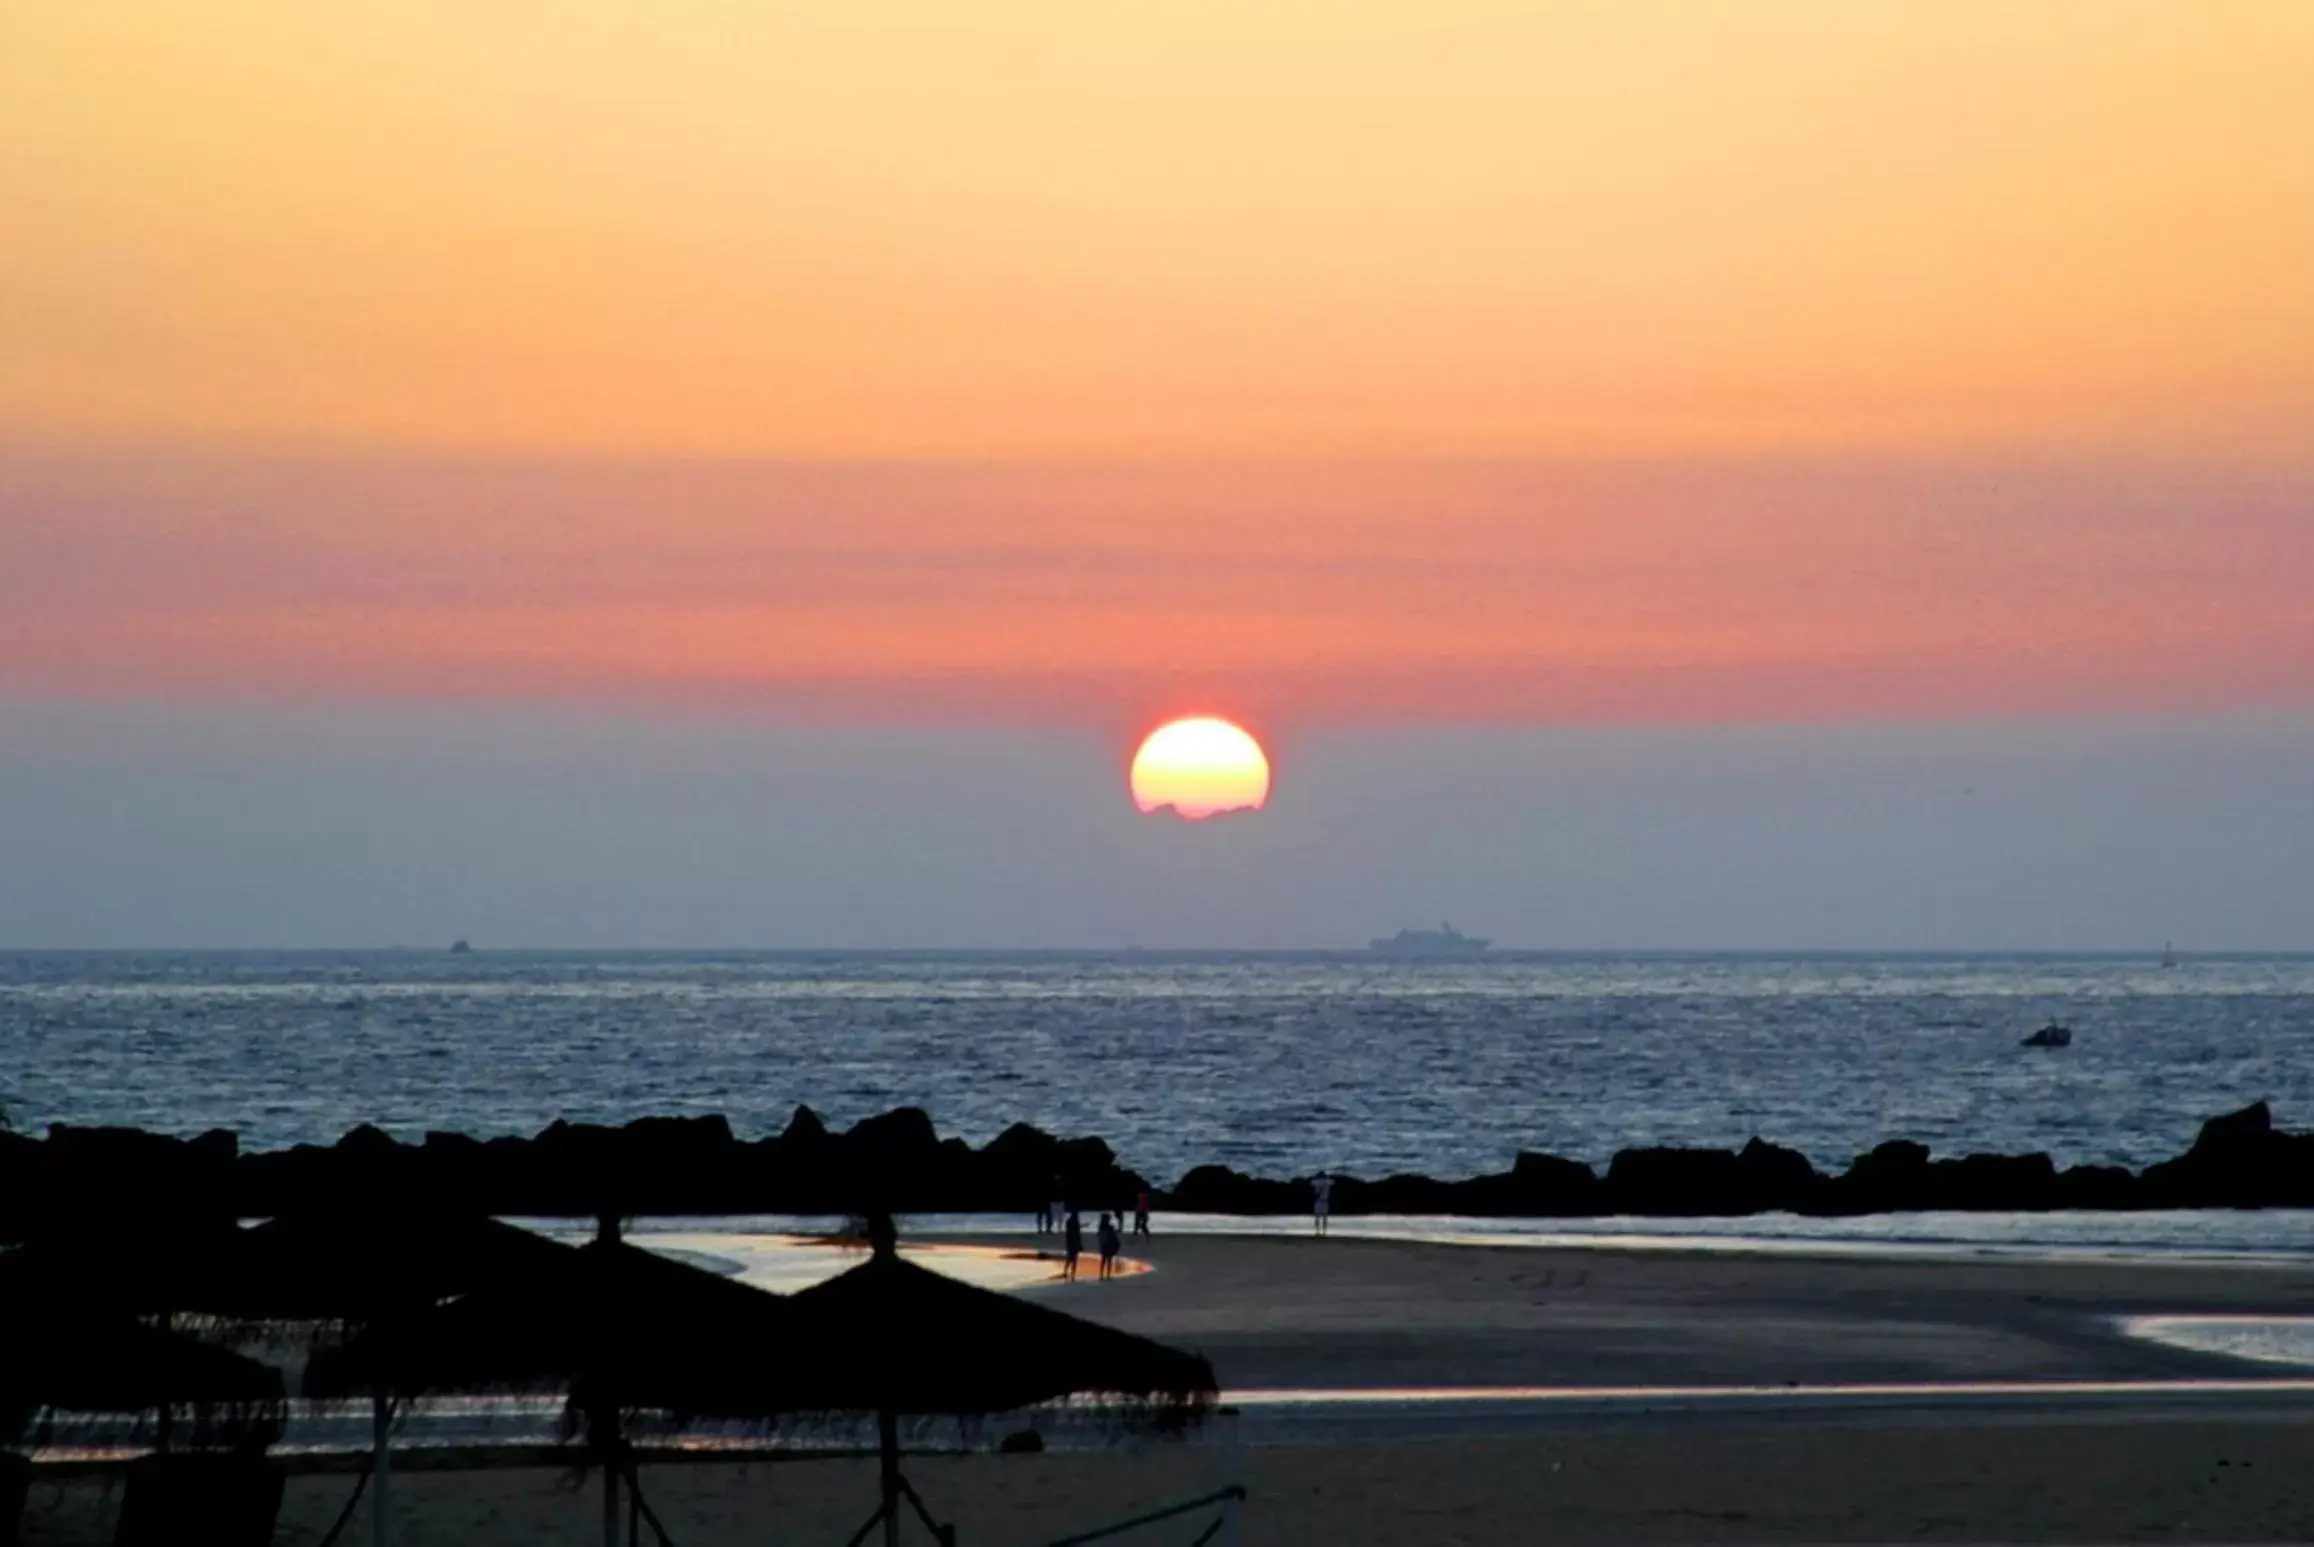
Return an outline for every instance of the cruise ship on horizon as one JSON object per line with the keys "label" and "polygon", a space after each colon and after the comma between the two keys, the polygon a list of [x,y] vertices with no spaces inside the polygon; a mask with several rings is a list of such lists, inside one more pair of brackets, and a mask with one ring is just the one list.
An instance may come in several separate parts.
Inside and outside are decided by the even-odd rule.
{"label": "cruise ship on horizon", "polygon": [[1418,930],[1403,928],[1394,936],[1373,938],[1367,947],[1372,954],[1406,958],[1433,959],[1466,959],[1483,955],[1492,943],[1489,939],[1461,934],[1448,923],[1435,930]]}

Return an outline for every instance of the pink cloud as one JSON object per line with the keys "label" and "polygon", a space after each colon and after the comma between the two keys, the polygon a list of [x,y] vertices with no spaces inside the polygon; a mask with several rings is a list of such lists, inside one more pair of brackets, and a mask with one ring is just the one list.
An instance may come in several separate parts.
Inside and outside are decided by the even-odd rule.
{"label": "pink cloud", "polygon": [[1241,466],[1031,466],[249,461],[122,456],[0,462],[0,693],[37,696],[643,699],[855,717],[1139,720],[1170,708],[1217,708],[1298,724],[1418,719],[1793,720],[2206,707],[2314,699],[2314,478],[2281,471],[1872,461]]}

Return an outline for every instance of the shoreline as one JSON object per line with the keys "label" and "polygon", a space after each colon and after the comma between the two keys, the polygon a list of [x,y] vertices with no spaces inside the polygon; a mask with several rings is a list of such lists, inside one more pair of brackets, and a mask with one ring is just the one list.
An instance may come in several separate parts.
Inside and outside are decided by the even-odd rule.
{"label": "shoreline", "polygon": [[[1525,1249],[1752,1254],[1830,1259],[1891,1257],[1962,1261],[1990,1258],[2059,1262],[2197,1261],[2211,1263],[2300,1265],[2314,1260],[2314,1207],[2143,1211],[1895,1211],[1877,1215],[1821,1217],[1779,1213],[1694,1217],[1610,1216],[1589,1220],[1448,1215],[1334,1214],[1328,1238]],[[1290,1240],[1314,1235],[1309,1216],[1166,1212],[1155,1216],[1159,1235]],[[644,1230],[752,1230],[808,1236],[830,1215],[642,1215],[633,1227]],[[965,1244],[1023,1236],[1017,1216],[1007,1213],[923,1214],[904,1217],[920,1227],[913,1238]]]}

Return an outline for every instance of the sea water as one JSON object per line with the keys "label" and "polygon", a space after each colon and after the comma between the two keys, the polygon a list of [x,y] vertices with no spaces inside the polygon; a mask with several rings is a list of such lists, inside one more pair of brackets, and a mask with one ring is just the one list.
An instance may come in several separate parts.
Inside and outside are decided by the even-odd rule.
{"label": "sea water", "polygon": [[[2314,1127],[2314,957],[2017,956],[1493,955],[1471,962],[1415,963],[1342,955],[533,954],[363,953],[48,953],[0,955],[0,1103],[28,1131],[52,1122],[130,1124],[179,1133],[228,1126],[253,1148],[331,1139],[366,1121],[411,1139],[432,1128],[486,1135],[533,1132],[555,1118],[614,1123],[645,1114],[723,1114],[743,1138],[777,1132],[804,1102],[837,1126],[905,1103],[927,1107],[943,1131],[982,1142],[1015,1120],[1108,1139],[1124,1163],[1166,1182],[1204,1161],[1280,1175],[1325,1168],[1453,1176],[1506,1168],[1521,1147],[1604,1161],[1627,1144],[1735,1145],[1761,1134],[1832,1168],[1891,1135],[1920,1139],[1938,1152],[2050,1150],[2060,1162],[2143,1164],[2182,1150],[2206,1115],[2270,1098],[2282,1123]],[[2053,1018],[2076,1032],[2069,1049],[2025,1050],[2019,1038]]]}

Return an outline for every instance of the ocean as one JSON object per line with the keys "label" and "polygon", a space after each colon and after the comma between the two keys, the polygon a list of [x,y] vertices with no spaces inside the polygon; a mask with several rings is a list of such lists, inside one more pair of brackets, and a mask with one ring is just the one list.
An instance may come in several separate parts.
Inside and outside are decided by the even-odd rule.
{"label": "ocean", "polygon": [[[722,1113],[743,1138],[779,1131],[799,1102],[839,1125],[905,1103],[928,1108],[943,1132],[982,1142],[1015,1120],[1108,1139],[1126,1164],[1165,1182],[1208,1160],[1267,1173],[1503,1170],[1522,1147],[1602,1161],[1627,1144],[1736,1145],[1755,1134],[1799,1148],[1825,1168],[1893,1135],[1917,1138],[1939,1152],[2049,1150],[2061,1161],[2143,1164],[2183,1149],[2204,1117],[2265,1097],[2285,1124],[2314,1127],[2314,957],[1988,956],[1500,955],[1463,963],[1394,963],[1360,955],[427,953],[24,953],[0,955],[0,1097],[19,1130],[60,1122],[238,1130],[246,1147],[329,1141],[364,1121],[409,1138],[438,1127],[482,1135],[533,1132],[555,1118],[614,1123],[641,1115]],[[2027,1051],[2018,1039],[2052,1018],[2075,1029],[2071,1048]]]}

